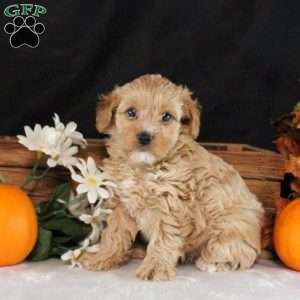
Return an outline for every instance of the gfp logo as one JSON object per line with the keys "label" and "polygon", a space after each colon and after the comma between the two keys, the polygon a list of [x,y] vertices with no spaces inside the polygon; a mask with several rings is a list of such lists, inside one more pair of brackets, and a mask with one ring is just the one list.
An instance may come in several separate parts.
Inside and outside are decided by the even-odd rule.
{"label": "gfp logo", "polygon": [[12,18],[12,22],[8,22],[4,27],[4,31],[10,36],[9,40],[11,47],[16,48],[23,46],[27,46],[31,48],[37,48],[40,42],[40,37],[45,31],[45,27],[43,23],[36,21],[39,17],[46,14],[47,12],[46,8],[40,5],[28,4],[14,4],[6,7],[3,14],[7,17]]}

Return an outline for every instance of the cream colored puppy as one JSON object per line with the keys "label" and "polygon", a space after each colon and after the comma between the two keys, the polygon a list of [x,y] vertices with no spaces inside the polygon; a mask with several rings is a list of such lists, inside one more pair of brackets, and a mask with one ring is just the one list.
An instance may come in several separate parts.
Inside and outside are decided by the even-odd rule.
{"label": "cream colored puppy", "polygon": [[203,271],[223,271],[249,268],[253,265],[261,250],[261,231],[264,212],[262,206],[248,189],[238,172],[220,158],[208,152],[194,140],[198,136],[200,124],[199,117],[200,113],[196,101],[192,100],[191,93],[187,88],[176,85],[159,75],[144,75],[121,87],[117,87],[109,94],[101,97],[97,110],[96,126],[99,132],[109,133],[111,137],[107,142],[109,157],[104,162],[105,171],[113,177],[117,186],[113,203],[113,211],[110,215],[100,243],[100,251],[95,254],[83,254],[79,261],[86,268],[96,270],[107,270],[118,266],[129,258],[137,233],[141,232],[148,242],[146,255],[136,274],[139,278],[147,280],[169,280],[175,277],[178,260],[184,256],[193,260],[198,268]]}

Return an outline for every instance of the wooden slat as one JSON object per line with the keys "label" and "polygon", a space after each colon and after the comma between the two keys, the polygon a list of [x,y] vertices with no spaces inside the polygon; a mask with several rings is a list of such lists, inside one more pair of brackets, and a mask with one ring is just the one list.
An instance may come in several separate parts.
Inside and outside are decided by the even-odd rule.
{"label": "wooden slat", "polygon": [[265,181],[252,179],[245,179],[245,181],[251,192],[255,194],[258,198],[258,200],[262,203],[264,207],[269,208],[274,208],[275,206],[274,199],[279,198],[280,194],[280,186],[281,186],[280,182]]}
{"label": "wooden slat", "polygon": [[260,179],[277,180],[281,180],[283,176],[284,172],[284,163],[281,155],[275,153],[269,154],[258,152],[237,152],[215,151],[211,151],[215,154],[221,157],[226,161],[232,165],[240,172],[243,177]]}
{"label": "wooden slat", "polygon": [[273,151],[262,148],[257,147],[246,144],[242,144],[224,143],[202,143],[200,144],[206,148],[214,150],[225,150],[231,152],[254,151],[252,152],[262,152],[274,154],[274,152]]}
{"label": "wooden slat", "polygon": [[6,136],[0,138],[0,166],[15,167],[31,167],[33,164],[36,158],[35,153],[30,151],[26,151],[26,150],[23,146],[18,143],[16,138],[14,137],[10,137]]}

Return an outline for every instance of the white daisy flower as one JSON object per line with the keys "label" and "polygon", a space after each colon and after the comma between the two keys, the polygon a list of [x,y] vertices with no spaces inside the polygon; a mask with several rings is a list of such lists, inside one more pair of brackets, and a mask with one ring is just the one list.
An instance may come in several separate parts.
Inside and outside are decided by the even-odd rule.
{"label": "white daisy flower", "polygon": [[61,260],[65,261],[66,262],[71,262],[71,268],[75,267],[77,266],[81,268],[81,265],[78,259],[85,249],[83,248],[77,248],[79,249],[71,250],[70,250],[65,253],[61,256]]}
{"label": "white daisy flower", "polygon": [[36,124],[34,128],[35,129],[32,129],[28,126],[24,126],[25,136],[21,135],[17,135],[18,141],[27,148],[31,151],[45,152],[45,149],[47,149],[50,141],[48,140],[50,137],[48,130],[51,127],[47,126],[43,127],[39,124]]}
{"label": "white daisy flower", "polygon": [[70,262],[71,264],[71,268],[77,267],[82,268],[81,264],[78,259],[85,251],[89,253],[95,253],[99,251],[99,244],[92,245],[90,246],[91,241],[88,238],[81,242],[81,247],[77,249],[67,251],[62,255],[61,256],[61,260],[66,262]]}
{"label": "white daisy flower", "polygon": [[55,127],[56,130],[64,134],[65,137],[71,138],[73,144],[81,146],[83,148],[85,148],[87,144],[87,142],[84,138],[81,132],[76,131],[77,127],[77,124],[74,122],[70,122],[66,125],[63,124],[60,120],[59,116],[55,113],[53,119]]}
{"label": "white daisy flower", "polygon": [[76,165],[81,174],[80,175],[75,172],[73,168],[70,168],[71,176],[74,181],[80,183],[75,190],[80,194],[87,193],[87,197],[90,203],[93,204],[98,200],[106,199],[110,197],[112,193],[108,189],[108,187],[113,187],[114,185],[104,173],[98,169],[94,160],[90,157],[88,157],[87,161],[82,160],[84,159],[79,159],[79,161]]}
{"label": "white daisy flower", "polygon": [[103,223],[106,219],[107,215],[112,211],[110,210],[104,209],[100,207],[97,207],[93,212],[92,214],[83,214],[79,216],[79,219],[85,223],[91,225],[92,229],[91,233],[88,237],[92,244],[96,243],[99,239],[101,233],[103,229]]}
{"label": "white daisy flower", "polygon": [[79,161],[73,156],[78,153],[78,147],[73,145],[72,144],[72,139],[65,136],[59,131],[52,127],[47,126],[43,127],[39,124],[36,124],[33,130],[28,126],[24,127],[25,132],[26,136],[19,135],[17,136],[20,143],[22,144],[30,150],[44,153],[49,156],[50,156],[47,161],[47,165],[52,168],[58,165],[61,165],[67,167],[74,165]]}
{"label": "white daisy flower", "polygon": [[58,140],[56,145],[47,149],[47,154],[50,156],[47,161],[47,165],[51,168],[58,166],[56,165],[61,165],[68,168],[68,167],[76,165],[78,163],[78,159],[73,156],[78,153],[78,147],[72,145],[72,139],[68,138],[61,141]]}

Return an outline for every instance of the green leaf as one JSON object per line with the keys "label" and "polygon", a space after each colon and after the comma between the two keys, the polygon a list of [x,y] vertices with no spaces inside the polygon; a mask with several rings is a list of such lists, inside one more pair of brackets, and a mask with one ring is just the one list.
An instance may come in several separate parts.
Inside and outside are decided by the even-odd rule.
{"label": "green leaf", "polygon": [[79,242],[85,238],[89,233],[91,231],[91,227],[90,226],[78,221],[75,219],[61,217],[59,218],[52,218],[48,220],[49,221],[43,223],[43,227],[48,230],[56,232],[59,232],[71,237],[73,241],[77,241]]}
{"label": "green leaf", "polygon": [[39,216],[42,216],[54,211],[65,209],[66,205],[57,201],[57,199],[61,199],[67,202],[69,201],[71,190],[70,184],[66,183],[59,185],[56,189],[53,194],[47,202],[43,202],[39,204],[36,208],[36,210]]}
{"label": "green leaf", "polygon": [[39,229],[38,240],[33,250],[27,259],[27,260],[32,261],[39,261],[48,259],[51,252],[52,232],[41,227]]}
{"label": "green leaf", "polygon": [[68,243],[72,241],[72,237],[70,236],[54,236],[53,239],[53,245],[63,245]]}
{"label": "green leaf", "polygon": [[60,210],[52,211],[45,215],[39,217],[39,221],[42,226],[43,226],[44,222],[45,224],[49,219],[50,221],[53,220],[55,218],[61,218],[65,217],[66,218],[70,218],[70,216],[66,209],[62,209]]}

